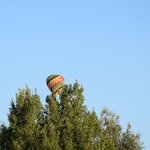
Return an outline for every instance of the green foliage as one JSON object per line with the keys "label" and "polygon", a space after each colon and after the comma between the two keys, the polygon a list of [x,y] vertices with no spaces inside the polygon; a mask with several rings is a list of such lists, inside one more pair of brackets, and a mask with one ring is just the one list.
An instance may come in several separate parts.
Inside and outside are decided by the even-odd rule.
{"label": "green foliage", "polygon": [[[42,115],[42,107],[39,96],[35,93],[31,93],[31,92],[27,86],[26,89],[21,90],[20,88],[19,92],[20,93],[16,95],[16,105],[12,99],[11,104],[10,112],[8,117],[9,123],[8,131],[5,131],[9,133],[9,140],[5,142],[9,142],[9,144],[4,144],[7,145],[2,148],[4,149],[9,149],[20,150],[25,149],[28,147],[32,147],[32,149],[35,149],[36,147],[36,143],[38,143],[38,141],[37,137],[39,133],[37,132],[38,126],[38,119],[40,119],[40,115]],[[3,130],[5,129],[3,128],[2,128]],[[2,134],[4,133],[3,131]]]}
{"label": "green foliage", "polygon": [[55,97],[51,95],[46,97],[46,105],[42,106],[39,95],[35,92],[31,92],[29,88],[24,89],[20,89],[18,94],[16,96],[16,101],[11,101],[10,113],[8,114],[9,126],[1,125],[0,130],[0,150],[55,150],[119,150],[142,150],[142,144],[140,140],[140,135],[136,134],[131,131],[131,126],[132,125],[128,124],[127,129],[123,132],[122,128],[119,122],[119,116],[105,108],[101,112],[100,117],[97,116],[94,110],[90,112],[84,104],[83,88],[76,82],[72,85],[65,85],[62,91],[59,96]]}

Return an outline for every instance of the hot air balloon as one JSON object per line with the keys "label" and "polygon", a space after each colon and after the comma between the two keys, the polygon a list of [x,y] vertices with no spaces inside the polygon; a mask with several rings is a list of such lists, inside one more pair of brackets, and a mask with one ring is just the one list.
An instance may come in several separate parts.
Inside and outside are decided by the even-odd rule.
{"label": "hot air balloon", "polygon": [[53,75],[48,76],[46,80],[46,83],[48,87],[54,96],[56,96],[62,88],[64,84],[64,80],[63,76],[57,74],[53,74]]}

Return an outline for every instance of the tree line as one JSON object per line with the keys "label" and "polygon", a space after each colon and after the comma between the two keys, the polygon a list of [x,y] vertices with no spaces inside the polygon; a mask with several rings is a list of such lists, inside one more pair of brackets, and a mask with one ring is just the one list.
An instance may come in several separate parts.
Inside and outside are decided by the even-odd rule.
{"label": "tree line", "polygon": [[8,117],[9,125],[1,124],[0,131],[0,150],[143,150],[143,145],[140,134],[134,133],[131,129],[131,124],[128,124],[124,131],[120,123],[119,116],[105,108],[101,112],[99,117],[95,111],[89,111],[86,105],[84,105],[83,86],[82,88],[77,81],[73,84],[65,85],[58,97],[54,97],[50,95],[46,97],[46,104],[43,106],[40,100],[40,96],[38,95],[36,89],[33,93],[27,86],[25,89],[20,89],[16,95],[16,99],[11,101],[11,105],[9,111]]}

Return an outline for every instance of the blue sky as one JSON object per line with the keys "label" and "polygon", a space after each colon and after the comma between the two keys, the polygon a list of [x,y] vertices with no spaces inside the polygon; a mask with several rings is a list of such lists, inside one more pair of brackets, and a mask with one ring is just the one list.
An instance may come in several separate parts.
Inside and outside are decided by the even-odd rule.
{"label": "blue sky", "polygon": [[0,1],[0,68],[1,76],[0,81],[1,85],[0,88],[1,92],[0,97],[0,122],[7,122],[7,114],[9,110],[11,98],[15,99],[15,94],[18,92],[18,88],[25,88],[26,83],[32,91],[36,88],[43,104],[45,104],[45,98],[49,91],[45,82],[47,76],[54,73],[63,75],[65,79],[66,84],[74,83],[76,79],[84,88],[85,103],[89,110],[95,109],[99,116],[101,109],[105,107],[120,115],[120,121],[124,129],[129,121],[132,125],[133,131],[142,133],[142,140],[146,149],[150,149],[149,137],[150,117],[150,40],[150,1],[133,0],[121,1],[117,0],[111,1],[88,1],[90,0],[82,1],[51,1],[27,0],[25,1]]}

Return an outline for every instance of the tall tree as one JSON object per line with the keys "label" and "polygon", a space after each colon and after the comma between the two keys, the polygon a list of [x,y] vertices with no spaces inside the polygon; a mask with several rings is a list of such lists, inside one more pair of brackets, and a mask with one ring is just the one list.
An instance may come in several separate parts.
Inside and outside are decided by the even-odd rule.
{"label": "tall tree", "polygon": [[[31,93],[30,89],[27,86],[26,89],[20,89],[18,94],[16,96],[16,101],[15,103],[12,99],[11,103],[10,112],[8,116],[9,124],[8,131],[7,131],[9,134],[9,144],[6,144],[6,148],[4,146],[4,149],[6,149],[23,150],[29,148],[27,147],[32,147],[32,149],[37,149],[38,142],[39,142],[37,137],[39,133],[38,132],[38,127],[37,122],[39,122],[39,116],[42,116],[42,104],[41,104],[39,96],[35,93]],[[3,129],[4,131],[4,126]]]}

